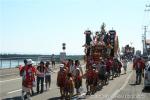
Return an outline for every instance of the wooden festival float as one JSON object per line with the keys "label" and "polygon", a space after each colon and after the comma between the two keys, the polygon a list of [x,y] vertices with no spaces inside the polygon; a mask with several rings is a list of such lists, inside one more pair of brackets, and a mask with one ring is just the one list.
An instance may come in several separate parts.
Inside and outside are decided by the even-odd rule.
{"label": "wooden festival float", "polygon": [[93,64],[97,64],[101,61],[100,60],[107,58],[111,58],[118,57],[119,51],[119,44],[118,37],[115,30],[109,30],[107,33],[105,29],[106,26],[104,22],[101,26],[101,30],[96,32],[95,33],[94,35],[93,32],[91,30],[87,30],[84,32],[85,36],[85,44],[82,46],[86,49],[84,51],[85,53],[85,57],[86,67],[87,69],[89,65]]}

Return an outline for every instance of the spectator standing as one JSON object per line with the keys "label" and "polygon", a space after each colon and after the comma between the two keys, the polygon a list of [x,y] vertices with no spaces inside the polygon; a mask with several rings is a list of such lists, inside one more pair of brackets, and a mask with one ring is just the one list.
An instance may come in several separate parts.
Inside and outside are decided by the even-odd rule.
{"label": "spectator standing", "polygon": [[140,84],[142,79],[142,73],[143,75],[145,65],[141,58],[137,58],[136,62],[133,64],[133,69],[135,69],[136,73],[136,82],[134,83],[139,84]]}
{"label": "spectator standing", "polygon": [[[53,72],[50,65],[50,62],[47,61],[45,65],[45,81],[46,85],[45,83],[46,89],[47,90],[50,88],[51,82],[51,73]],[[48,87],[49,85],[49,88]]]}
{"label": "spectator standing", "polygon": [[52,54],[51,59],[52,67],[55,68],[55,56],[56,55]]}
{"label": "spectator standing", "polygon": [[126,74],[127,66],[127,59],[123,59],[122,61],[124,70],[124,74]]}
{"label": "spectator standing", "polygon": [[[26,98],[29,100],[31,100],[30,95],[31,95],[30,90],[31,92],[34,85],[35,79],[35,75],[37,71],[36,70],[34,66],[31,65],[35,62],[32,61],[32,59],[28,59],[27,61],[27,65],[24,67],[23,72],[23,77],[22,86],[22,90],[23,92],[22,93],[26,92]],[[24,94],[23,96],[23,100],[24,100]]]}
{"label": "spectator standing", "polygon": [[39,72],[37,75],[37,93],[39,93],[39,86],[41,83],[41,88],[40,93],[43,93],[44,87],[43,88],[44,82],[44,77],[45,69],[44,62],[42,60],[40,63],[40,66],[37,67],[37,69]]}

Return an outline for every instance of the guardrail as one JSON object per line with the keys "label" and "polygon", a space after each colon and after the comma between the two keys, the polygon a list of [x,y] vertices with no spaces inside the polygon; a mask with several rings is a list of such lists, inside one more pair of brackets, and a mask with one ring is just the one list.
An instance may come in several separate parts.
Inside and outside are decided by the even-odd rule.
{"label": "guardrail", "polygon": [[21,65],[25,64],[23,63],[24,59],[31,59],[35,62],[36,66],[41,60],[44,61],[49,60],[50,62],[50,57],[13,57],[9,58],[0,58],[0,69],[7,68],[14,68],[20,65]]}
{"label": "guardrail", "polygon": [[29,58],[25,57],[19,58],[21,57],[12,57],[10,58],[0,58],[0,66],[1,70],[3,68],[13,68],[23,64],[24,59],[33,59],[36,63],[37,64],[39,58],[31,57]]}
{"label": "guardrail", "polygon": [[[8,57],[4,58],[6,57],[0,58],[0,69],[7,68],[12,68],[16,67],[20,65],[24,65],[23,61],[25,60],[23,59],[33,59],[31,60],[35,61],[36,66],[41,60],[44,61],[48,61],[46,60],[50,61],[51,60],[51,56],[38,56],[34,57],[30,56],[31,57]],[[79,56],[67,56],[66,59],[71,59],[76,60],[76,59],[80,60],[83,58]],[[55,59],[56,63],[60,63],[60,57],[59,56],[55,56]]]}

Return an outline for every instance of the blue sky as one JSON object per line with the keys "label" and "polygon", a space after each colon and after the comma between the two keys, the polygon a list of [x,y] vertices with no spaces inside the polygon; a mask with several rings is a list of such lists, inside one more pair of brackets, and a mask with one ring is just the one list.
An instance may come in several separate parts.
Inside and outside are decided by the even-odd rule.
{"label": "blue sky", "polygon": [[[148,0],[0,0],[0,40],[1,44],[0,49],[2,53],[17,53],[52,54],[52,53],[59,54],[62,50],[62,43],[65,42],[66,44],[66,52],[69,54],[84,54],[82,45],[84,44],[85,40],[84,31],[88,28],[94,32],[100,30],[100,26],[104,21],[106,24],[106,29],[107,31],[113,28],[117,31],[118,37],[119,35],[120,47],[121,47],[132,42],[136,49],[142,49],[141,37],[143,32],[143,25],[150,25],[150,19],[149,13],[144,12],[146,3],[150,3]],[[147,36],[150,38],[150,31]]]}

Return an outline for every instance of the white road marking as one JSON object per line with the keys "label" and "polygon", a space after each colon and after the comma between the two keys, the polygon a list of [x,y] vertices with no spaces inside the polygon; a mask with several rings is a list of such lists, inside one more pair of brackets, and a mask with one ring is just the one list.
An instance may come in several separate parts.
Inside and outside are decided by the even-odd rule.
{"label": "white road marking", "polygon": [[1,83],[3,83],[16,80],[23,79],[20,77],[18,78],[12,79],[1,81],[0,82]]}
{"label": "white road marking", "polygon": [[108,100],[113,100],[121,90],[123,90],[128,83],[129,80],[132,75],[132,71],[127,78],[125,82],[120,89],[117,89],[111,96]]}
{"label": "white road marking", "polygon": [[87,98],[86,97],[86,93],[82,93],[82,94],[78,96],[78,98],[83,99]]}
{"label": "white road marking", "polygon": [[11,94],[17,92],[22,91],[22,89],[17,89],[19,90],[15,90],[7,93],[7,94]]}
{"label": "white road marking", "polygon": [[[7,93],[8,94],[10,94],[22,91],[22,89],[16,89],[18,90],[14,90]],[[49,90],[56,89],[60,89],[57,87],[55,88],[49,88]],[[44,82],[44,84],[45,84],[45,83]]]}

